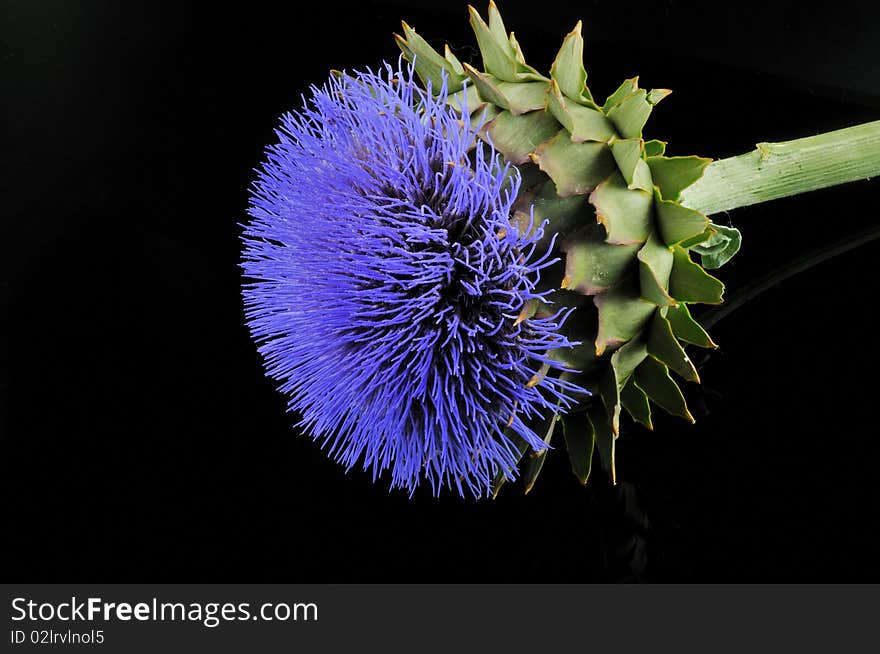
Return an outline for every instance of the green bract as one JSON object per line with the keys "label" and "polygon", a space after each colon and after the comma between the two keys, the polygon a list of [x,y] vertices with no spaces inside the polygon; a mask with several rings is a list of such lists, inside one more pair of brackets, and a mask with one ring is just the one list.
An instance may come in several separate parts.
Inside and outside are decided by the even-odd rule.
{"label": "green bract", "polygon": [[[707,268],[717,268],[735,254],[740,242],[739,231],[714,225],[705,215],[680,203],[681,192],[700,178],[711,160],[695,156],[666,157],[664,141],[644,140],[643,129],[654,107],[671,91],[639,89],[637,78],[628,79],[603,102],[596,100],[587,86],[580,21],[565,38],[547,77],[527,65],[513,33],[508,34],[496,6],[490,1],[487,24],[471,6],[470,19],[483,60],[483,71],[459,62],[447,46],[442,56],[407,24],[396,41],[424,83],[440,89],[444,69],[453,95],[448,102],[474,116],[488,119],[480,134],[520,170],[524,182],[514,215],[526,226],[532,206],[536,221],[549,220],[546,234],[558,233],[563,266],[546,280],[555,286],[554,303],[577,308],[565,327],[567,337],[585,344],[551,353],[579,373],[562,373],[594,394],[575,411],[533,427],[548,444],[554,433],[562,430],[574,473],[583,484],[588,481],[594,449],[613,479],[616,440],[623,411],[650,430],[652,404],[693,422],[677,380],[699,382],[697,371],[683,348],[687,343],[710,349],[716,345],[691,316],[689,303],[721,304],[724,285],[693,259],[692,251],[700,255]],[[527,491],[533,486],[547,453],[547,449],[529,454],[523,471]],[[545,311],[545,307],[529,306],[524,314]]]}

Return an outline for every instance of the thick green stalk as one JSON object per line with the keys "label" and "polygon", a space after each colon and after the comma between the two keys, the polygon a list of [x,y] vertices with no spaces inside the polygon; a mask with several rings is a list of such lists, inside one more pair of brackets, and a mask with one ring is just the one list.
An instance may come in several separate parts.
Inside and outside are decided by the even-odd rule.
{"label": "thick green stalk", "polygon": [[779,143],[759,143],[756,150],[739,156],[716,161],[709,165],[700,179],[682,192],[681,203],[707,215],[849,182],[880,176],[880,120],[865,124],[805,138]]}

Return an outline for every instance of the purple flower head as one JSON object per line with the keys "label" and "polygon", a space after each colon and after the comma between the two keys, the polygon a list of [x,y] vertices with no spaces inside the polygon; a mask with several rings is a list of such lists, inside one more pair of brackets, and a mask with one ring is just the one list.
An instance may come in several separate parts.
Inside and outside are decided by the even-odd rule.
{"label": "purple flower head", "polygon": [[526,300],[544,297],[535,290],[540,270],[553,262],[534,250],[542,229],[523,236],[509,217],[520,185],[518,170],[503,164],[494,149],[478,141],[468,119],[448,106],[445,84],[436,97],[417,88],[410,69],[397,70],[386,64],[384,72],[337,75],[313,93],[301,111],[286,114],[254,187],[244,239],[245,300],[247,320],[270,375],[290,398],[288,408],[301,414],[300,426],[349,469],[360,462],[375,478],[388,468],[392,486],[412,490],[425,478],[437,493],[444,485],[479,497],[488,493],[497,470],[512,478],[518,457],[514,434],[536,450],[547,446],[525,423],[570,405],[566,395],[575,387],[551,376],[534,375],[543,364],[558,369],[546,352],[571,345],[557,330],[564,315],[517,320]]}

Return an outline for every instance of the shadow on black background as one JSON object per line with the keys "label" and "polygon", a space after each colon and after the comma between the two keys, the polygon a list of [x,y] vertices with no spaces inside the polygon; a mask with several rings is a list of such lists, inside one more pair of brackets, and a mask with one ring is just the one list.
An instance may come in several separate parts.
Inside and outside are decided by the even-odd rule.
{"label": "shadow on black background", "polygon": [[[689,388],[691,403],[704,407],[694,427],[660,416],[654,434],[630,425],[618,443],[620,485],[612,489],[600,475],[584,491],[570,474],[564,452],[552,453],[537,486],[527,497],[513,484],[495,502],[391,493],[357,470],[346,475],[307,438],[296,436],[243,324],[238,263],[239,223],[246,219],[247,188],[279,115],[332,68],[363,67],[398,57],[391,35],[403,17],[437,45],[447,39],[465,59],[475,56],[464,2],[423,9],[403,2],[365,2],[347,11],[338,5],[206,7],[167,3],[8,3],[2,44],[4,127],[0,180],[4,346],[1,353],[3,478],[8,487],[4,579],[35,581],[430,581],[879,581],[876,374],[877,245],[870,245],[797,276],[749,303],[712,330],[722,348],[703,365],[704,389]],[[658,3],[620,15],[619,3],[547,3],[537,18],[523,4],[503,3],[501,8],[533,63],[546,71],[564,34],[583,16],[590,87],[601,97],[636,73],[645,85],[676,90],[654,113],[645,133],[670,142],[669,153],[722,157],[749,150],[756,141],[784,140],[880,118],[879,58],[870,36],[880,27],[877,8],[839,6],[830,14]],[[865,182],[730,213],[745,237],[742,253],[720,273],[729,293],[787,260],[880,220],[880,185]]]}

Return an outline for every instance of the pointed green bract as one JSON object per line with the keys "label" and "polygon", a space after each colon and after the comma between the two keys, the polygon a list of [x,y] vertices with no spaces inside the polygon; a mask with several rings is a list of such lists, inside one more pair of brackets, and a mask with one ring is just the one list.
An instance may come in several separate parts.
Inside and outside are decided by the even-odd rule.
{"label": "pointed green bract", "polygon": [[519,44],[517,41],[513,32],[510,32],[509,37],[509,42],[514,51],[516,61],[522,64],[526,64],[525,57]]}
{"label": "pointed green bract", "polygon": [[650,192],[652,188],[652,182],[651,171],[641,156],[644,144],[641,139],[614,139],[611,143],[612,152],[619,169],[627,183],[628,189],[639,189]]}
{"label": "pointed green bract", "polygon": [[551,78],[555,81],[563,94],[575,102],[595,109],[599,108],[595,103],[586,85],[587,74],[583,62],[583,40],[581,32],[581,22],[578,21],[577,25],[565,38],[559,52],[550,69]]}
{"label": "pointed green bract", "polygon": [[621,404],[621,392],[635,371],[647,356],[647,347],[639,338],[633,338],[612,354],[610,364],[600,385],[600,394],[610,420],[612,431],[616,436],[619,432],[619,423]]}
{"label": "pointed green bract", "polygon": [[646,101],[653,106],[657,104],[664,99],[673,92],[668,89],[652,89],[647,95]]}
{"label": "pointed green bract", "polygon": [[656,309],[654,305],[641,299],[639,291],[628,284],[622,284],[616,286],[604,293],[594,296],[594,303],[599,313],[599,323],[597,335],[595,342],[597,355],[603,353],[607,348],[612,347],[625,343],[638,334]]}
{"label": "pointed green bract", "polygon": [[674,261],[669,283],[671,295],[678,300],[711,304],[720,304],[723,300],[724,285],[717,279],[707,273],[696,263],[691,260],[688,252],[679,246],[673,248]]}
{"label": "pointed green bract", "polygon": [[502,26],[495,22],[494,30],[487,24],[473,7],[469,7],[470,15],[470,23],[476,37],[486,71],[500,78],[509,81],[516,81],[516,63],[515,53]]}
{"label": "pointed green bract", "polygon": [[496,85],[508,102],[507,108],[515,115],[544,109],[547,104],[548,84],[544,82],[530,82],[520,83],[500,82]]}
{"label": "pointed green bract", "polygon": [[659,187],[664,199],[677,201],[682,191],[702,177],[703,173],[712,160],[695,156],[679,157],[649,156],[646,161],[651,170],[654,183]]}
{"label": "pointed green bract", "polygon": [[666,245],[672,246],[700,235],[704,233],[709,224],[708,218],[696,210],[684,207],[677,203],[663,199],[659,194],[655,194],[655,208],[660,233]]}
{"label": "pointed green bract", "polygon": [[[488,8],[488,25],[490,32],[495,40],[500,44],[508,43],[508,37],[506,29],[499,11],[494,1],[490,1]],[[511,44],[510,49],[511,55],[516,52]]]}
{"label": "pointed green bract", "polygon": [[531,158],[556,184],[557,192],[561,197],[586,194],[594,190],[616,167],[608,145],[601,143],[586,142],[578,143],[572,142],[569,131],[561,130],[558,134],[538,147]]}
{"label": "pointed green bract", "polygon": [[616,105],[628,96],[634,93],[638,90],[638,76],[624,81],[617,90],[608,97],[602,108],[606,114]]}
{"label": "pointed green bract", "polygon": [[471,25],[475,33],[486,71],[501,80],[510,82],[527,81],[541,81],[546,79],[530,67],[518,61],[516,55],[516,51],[511,45],[506,35],[501,39],[499,26],[493,31],[483,20],[474,8],[470,6]]}
{"label": "pointed green bract", "polygon": [[649,353],[672,370],[687,380],[699,383],[699,376],[693,364],[676,338],[668,320],[658,311],[654,315],[649,331],[647,348]]}
{"label": "pointed green bract", "polygon": [[486,101],[509,111],[514,115],[519,115],[525,113],[544,109],[546,105],[548,85],[544,82],[511,83],[502,81],[481,72],[464,63],[463,68],[481,97]]}
{"label": "pointed green bract", "polygon": [[569,414],[561,418],[566,445],[569,455],[572,471],[581,484],[586,484],[590,477],[592,458],[595,445],[595,432],[592,423],[586,414]]}
{"label": "pointed green bract", "polygon": [[667,367],[649,355],[635,372],[634,380],[652,401],[669,413],[683,418],[694,423],[693,417],[690,413],[680,389],[668,373]]}
{"label": "pointed green bract", "polygon": [[670,307],[664,310],[665,316],[668,320],[676,337],[685,342],[705,348],[716,348],[717,346],[703,329],[691,316],[686,304],[682,303],[675,307]]}
{"label": "pointed green bract", "polygon": [[551,80],[547,96],[547,105],[548,109],[560,123],[570,132],[572,140],[576,142],[589,141],[606,142],[615,136],[615,128],[605,116],[598,110],[590,107],[577,104],[567,99],[562,93],[555,80]]}
{"label": "pointed green bract", "polygon": [[638,252],[637,257],[639,261],[639,275],[642,299],[660,306],[666,306],[678,304],[675,299],[668,293],[669,280],[673,264],[673,256],[672,251],[657,239],[653,232],[649,238]]}
{"label": "pointed green bract", "polygon": [[620,395],[621,405],[634,420],[650,430],[653,430],[650,405],[646,394],[635,382],[635,380],[631,378],[624,387]]}
{"label": "pointed green bract", "polygon": [[643,128],[651,112],[652,105],[647,101],[646,91],[642,89],[629,96],[608,110],[607,115],[623,138],[641,138]]}
{"label": "pointed green bract", "polygon": [[587,295],[595,295],[609,289],[620,282],[626,275],[632,273],[633,255],[640,245],[613,245],[605,242],[602,228],[594,225],[580,230],[567,239],[560,248],[566,254],[565,275],[561,287]]}
{"label": "pointed green bract", "polygon": [[403,26],[405,41],[398,38],[398,44],[407,50],[414,59],[416,72],[426,85],[430,82],[432,89],[440,89],[443,83],[444,71],[447,78],[446,82],[449,92],[455,92],[460,90],[465,79],[464,75],[456,71],[452,65],[409,26],[404,21]]}
{"label": "pointed green bract", "polygon": [[463,66],[459,59],[456,57],[447,44],[444,48],[444,57],[451,67],[453,71],[459,75],[464,75],[464,71]]}
{"label": "pointed green bract", "polygon": [[509,103],[506,97],[497,86],[493,78],[489,75],[484,74],[467,64],[463,64],[465,72],[472,82],[474,87],[482,99],[503,109],[509,109]]}
{"label": "pointed green bract", "polygon": [[592,222],[593,218],[587,198],[583,196],[575,196],[561,199],[556,193],[554,183],[545,177],[543,182],[535,186],[527,187],[521,191],[513,207],[513,216],[521,232],[526,234],[540,226],[543,222],[547,221],[542,242],[549,242],[554,234],[558,235],[559,243],[566,241],[565,237],[572,234]]}
{"label": "pointed green bract", "polygon": [[599,455],[601,463],[610,476],[613,483],[616,483],[615,444],[615,436],[608,421],[606,413],[601,405],[595,404],[588,409],[588,416],[593,427],[595,438],[595,447]]}
{"label": "pointed green bract", "polygon": [[559,124],[546,112],[532,112],[516,116],[508,111],[503,111],[484,127],[484,131],[493,145],[505,158],[514,163],[520,164],[528,162],[530,157],[540,145],[557,133]]}
{"label": "pointed green bract", "polygon": [[598,186],[590,196],[590,201],[596,208],[597,219],[606,229],[608,242],[623,245],[640,244],[646,241],[652,230],[652,197],[650,193],[640,190],[630,190],[625,180],[619,173],[616,172]]}

